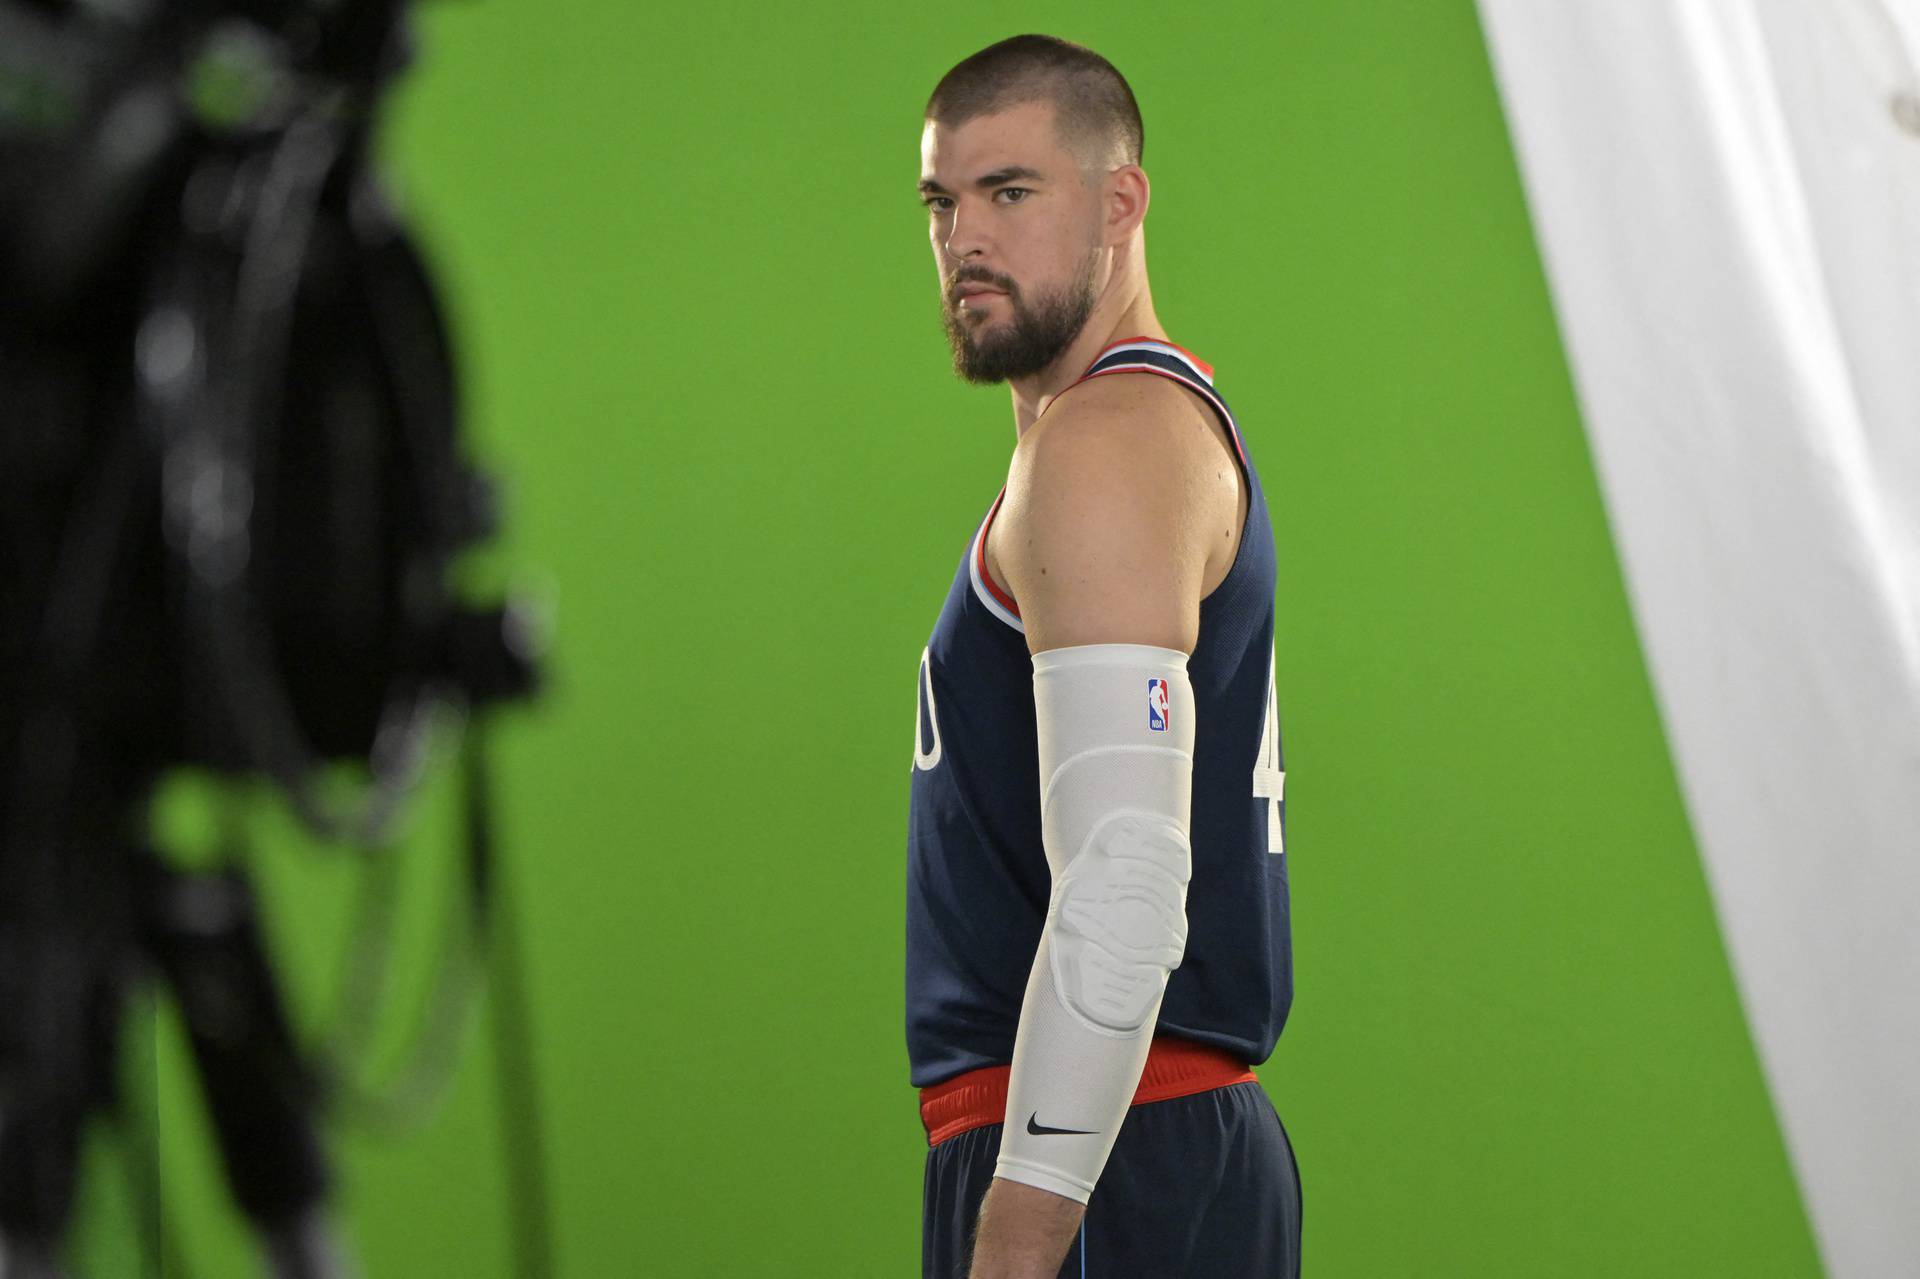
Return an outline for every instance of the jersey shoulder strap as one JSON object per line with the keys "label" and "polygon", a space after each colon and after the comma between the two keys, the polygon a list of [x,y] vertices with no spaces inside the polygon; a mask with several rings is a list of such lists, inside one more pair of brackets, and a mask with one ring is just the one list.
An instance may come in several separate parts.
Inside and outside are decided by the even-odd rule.
{"label": "jersey shoulder strap", "polygon": [[1121,340],[1108,345],[1097,354],[1080,380],[1103,373],[1149,369],[1176,373],[1193,379],[1212,388],[1214,367],[1184,348],[1162,339],[1136,337]]}
{"label": "jersey shoulder strap", "polygon": [[1157,374],[1183,384],[1208,403],[1225,426],[1243,467],[1249,467],[1245,447],[1230,409],[1213,385],[1213,366],[1178,345],[1159,339],[1136,337],[1110,344],[1097,355],[1088,368],[1071,386],[1104,375],[1134,372]]}

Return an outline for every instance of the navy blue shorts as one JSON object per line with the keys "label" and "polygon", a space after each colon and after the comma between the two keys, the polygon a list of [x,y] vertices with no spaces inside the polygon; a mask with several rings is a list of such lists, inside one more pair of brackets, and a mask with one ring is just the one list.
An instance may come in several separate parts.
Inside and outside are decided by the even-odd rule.
{"label": "navy blue shorts", "polygon": [[[1291,1143],[1261,1084],[1246,1082],[1131,1108],[1091,1197],[1082,1226],[1059,1273],[1060,1279],[1297,1279],[1300,1273],[1301,1191]],[[1002,1125],[994,1124],[959,1133],[928,1150],[923,1195],[923,1279],[965,1279],[970,1262],[972,1233],[996,1163]]]}

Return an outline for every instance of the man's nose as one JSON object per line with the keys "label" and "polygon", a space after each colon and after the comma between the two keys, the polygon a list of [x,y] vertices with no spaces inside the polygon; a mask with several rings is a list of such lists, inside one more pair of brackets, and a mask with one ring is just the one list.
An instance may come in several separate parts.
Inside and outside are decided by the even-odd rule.
{"label": "man's nose", "polygon": [[956,209],[945,245],[947,253],[957,264],[975,260],[985,255],[988,246],[981,230],[981,220],[977,217],[963,217]]}

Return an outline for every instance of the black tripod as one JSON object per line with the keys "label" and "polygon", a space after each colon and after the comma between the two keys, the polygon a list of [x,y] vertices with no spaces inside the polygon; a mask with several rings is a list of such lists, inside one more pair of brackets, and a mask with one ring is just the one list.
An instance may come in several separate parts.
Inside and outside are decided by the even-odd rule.
{"label": "black tripod", "polygon": [[[245,871],[181,872],[147,847],[146,807],[157,778],[177,764],[272,779],[310,828],[372,847],[417,779],[419,754],[434,710],[530,695],[534,658],[516,609],[460,606],[445,583],[453,555],[494,532],[490,489],[458,456],[451,352],[425,268],[379,196],[365,153],[379,91],[406,60],[401,0],[186,0],[85,13],[61,0],[0,0],[0,71],[72,90],[69,104],[11,117],[0,107],[0,594],[0,1279],[52,1277],[73,1203],[80,1136],[91,1116],[112,1111],[128,994],[155,979],[177,999],[234,1199],[258,1232],[271,1274],[289,1279],[346,1275],[345,1256],[325,1224],[329,1174],[317,1126],[339,1082],[311,1067],[295,1045]],[[494,916],[483,757],[467,735],[468,877],[476,938],[511,943]],[[509,1130],[523,1228],[519,1273],[547,1273],[535,1144],[525,1124]],[[313,780],[327,760],[366,761],[366,801],[347,813],[325,802]],[[224,58],[234,91],[189,109],[182,80]],[[504,1077],[528,1093],[525,1033],[502,1035]],[[516,984],[497,985],[505,1026],[525,1021]],[[506,1107],[511,1122],[529,1109],[525,1094]]]}
{"label": "black tripod", "polygon": [[140,699],[109,673],[135,661],[126,640],[142,635],[138,533],[147,531],[127,434],[76,482],[60,548],[34,583],[14,575],[11,604],[41,603],[15,612],[43,619],[10,666],[15,697],[0,843],[0,1276],[29,1279],[59,1275],[56,1256],[73,1204],[78,1149],[89,1116],[117,1108],[116,1069],[127,997],[147,977],[164,978],[180,1006],[236,1201],[261,1234],[273,1274],[328,1279],[348,1273],[323,1224],[329,1178],[315,1127],[322,1093],[296,1052],[269,964],[248,879],[237,869],[194,875],[170,868],[132,835],[143,825],[148,767],[142,743],[117,730],[114,709],[135,720]]}

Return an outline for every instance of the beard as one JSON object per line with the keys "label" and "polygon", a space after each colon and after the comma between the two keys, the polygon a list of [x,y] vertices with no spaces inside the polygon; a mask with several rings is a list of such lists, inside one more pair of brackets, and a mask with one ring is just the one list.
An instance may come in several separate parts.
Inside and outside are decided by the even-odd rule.
{"label": "beard", "polygon": [[989,321],[972,319],[951,300],[943,305],[942,319],[952,351],[955,374],[969,383],[990,384],[1037,374],[1053,363],[1080,333],[1096,302],[1094,283],[1099,257],[1098,246],[1090,249],[1073,281],[1059,290],[1036,293],[1031,306],[1010,278],[974,273],[955,281],[984,283],[1005,291],[1011,313],[1011,321],[995,325]]}

